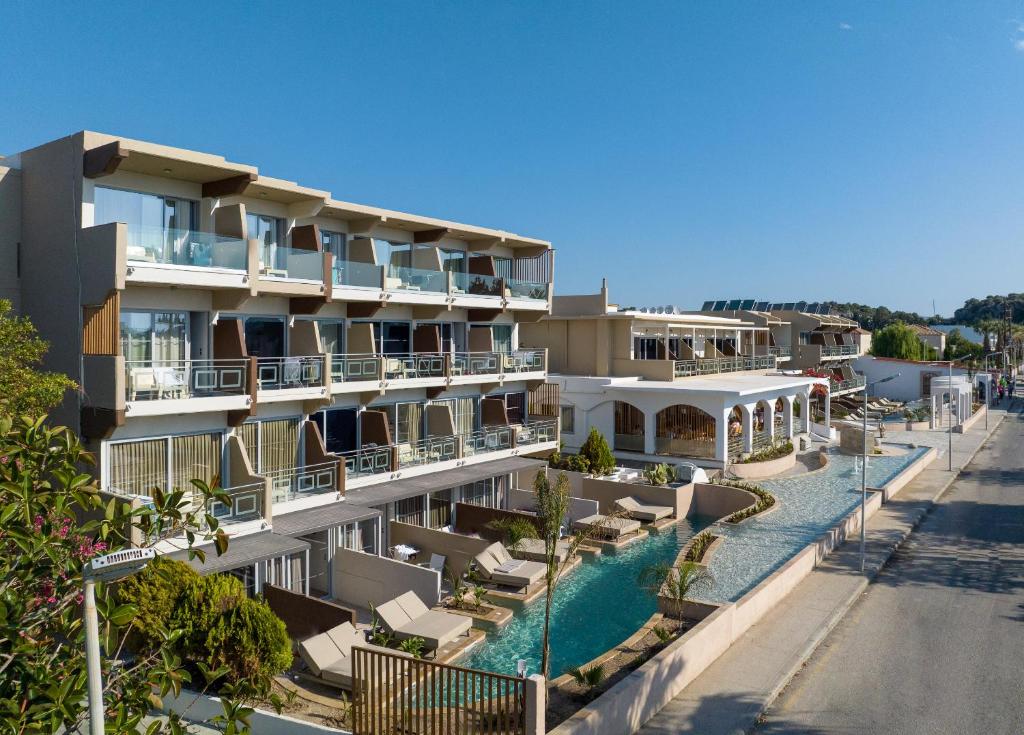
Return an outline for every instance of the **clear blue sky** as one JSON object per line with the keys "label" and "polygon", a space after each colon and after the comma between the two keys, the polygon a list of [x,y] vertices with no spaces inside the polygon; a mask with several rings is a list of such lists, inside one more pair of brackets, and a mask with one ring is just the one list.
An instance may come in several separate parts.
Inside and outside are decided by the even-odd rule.
{"label": "clear blue sky", "polygon": [[697,306],[706,298],[838,299],[930,312],[932,298],[947,315],[967,297],[1024,290],[1024,6],[1019,2],[682,2],[264,3],[216,2],[51,4],[0,2],[0,151],[13,152],[84,127],[203,150],[258,165],[262,172],[331,190],[338,198],[491,226],[552,240],[558,250],[556,286],[559,293],[592,292],[607,275],[619,303]]}

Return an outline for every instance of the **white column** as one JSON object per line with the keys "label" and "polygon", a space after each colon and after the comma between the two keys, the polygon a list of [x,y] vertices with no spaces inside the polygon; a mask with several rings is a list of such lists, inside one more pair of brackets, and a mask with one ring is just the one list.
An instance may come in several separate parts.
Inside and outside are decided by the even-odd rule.
{"label": "white column", "polygon": [[715,442],[716,446],[715,453],[715,459],[722,463],[723,467],[728,464],[728,441],[729,419],[731,412],[731,407],[727,407],[720,410],[716,421]]}
{"label": "white column", "polygon": [[824,406],[824,421],[826,436],[830,436],[831,406],[831,391],[829,389],[826,395]]}
{"label": "white column", "polygon": [[650,455],[656,454],[656,412],[653,410],[648,410],[644,415],[644,453]]}
{"label": "white column", "polygon": [[809,392],[800,394],[801,406],[800,429],[801,433],[809,433],[810,429],[810,396]]}
{"label": "white column", "polygon": [[784,438],[789,439],[793,439],[793,403],[796,395],[790,396],[783,396],[782,427],[782,433]]}
{"label": "white column", "polygon": [[773,443],[775,439],[774,432],[774,415],[775,411],[774,406],[774,401],[764,401],[765,411],[764,419],[765,423],[765,432],[768,436],[769,442]]}
{"label": "white column", "polygon": [[754,431],[753,420],[753,415],[756,408],[756,403],[752,404],[741,404],[742,447],[742,452],[747,453],[752,452],[753,446],[753,435]]}

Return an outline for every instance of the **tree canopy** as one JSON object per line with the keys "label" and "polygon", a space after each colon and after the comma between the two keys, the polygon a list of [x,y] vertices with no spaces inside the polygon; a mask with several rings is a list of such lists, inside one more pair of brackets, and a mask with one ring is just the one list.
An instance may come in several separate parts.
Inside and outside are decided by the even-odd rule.
{"label": "tree canopy", "polygon": [[879,357],[886,357],[910,360],[925,360],[938,359],[937,350],[931,348],[923,343],[912,329],[902,322],[896,322],[874,332],[872,337],[871,350],[872,354]]}
{"label": "tree canopy", "polygon": [[986,320],[1004,320],[1006,307],[1010,307],[1012,311],[1012,321],[1016,323],[1024,323],[1024,293],[1011,293],[1005,296],[997,295],[989,295],[982,299],[971,298],[966,301],[963,307],[957,309],[954,313],[954,321],[961,324],[976,325]]}
{"label": "tree canopy", "polygon": [[13,315],[11,302],[0,298],[0,414],[39,416],[47,412],[62,402],[65,392],[77,387],[71,379],[60,373],[39,371],[38,369],[50,345],[38,335],[35,328],[27,318]]}

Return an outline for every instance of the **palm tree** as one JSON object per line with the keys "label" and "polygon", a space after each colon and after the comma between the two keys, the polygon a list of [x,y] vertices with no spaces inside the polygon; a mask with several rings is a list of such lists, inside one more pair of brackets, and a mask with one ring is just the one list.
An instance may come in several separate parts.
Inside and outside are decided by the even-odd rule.
{"label": "palm tree", "polygon": [[663,563],[650,566],[641,571],[638,582],[643,589],[661,598],[667,599],[676,617],[681,621],[685,607],[691,595],[709,588],[714,579],[705,567],[690,561],[683,561],[674,566]]}

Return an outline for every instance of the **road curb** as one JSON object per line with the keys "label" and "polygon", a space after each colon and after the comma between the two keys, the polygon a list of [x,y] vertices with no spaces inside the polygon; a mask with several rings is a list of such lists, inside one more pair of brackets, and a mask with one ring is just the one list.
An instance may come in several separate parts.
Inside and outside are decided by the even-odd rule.
{"label": "road curb", "polygon": [[841,621],[896,552],[932,511],[960,475],[961,471],[971,463],[1012,410],[1012,405],[988,431],[983,440],[967,458],[962,467],[952,474],[914,516],[912,521],[884,551],[879,562],[871,565],[866,574],[858,583],[855,589],[835,610],[826,623],[805,646],[797,656],[795,664],[781,677],[780,681],[765,698],[755,719],[755,725],[760,718],[774,703],[828,636]]}

